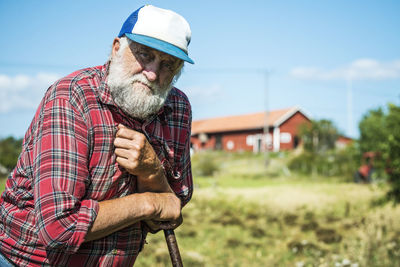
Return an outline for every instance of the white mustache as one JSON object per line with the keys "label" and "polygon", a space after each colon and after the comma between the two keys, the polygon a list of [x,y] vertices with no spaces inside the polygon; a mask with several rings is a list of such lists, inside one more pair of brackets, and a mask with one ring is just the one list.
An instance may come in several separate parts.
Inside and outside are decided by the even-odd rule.
{"label": "white mustache", "polygon": [[154,92],[160,92],[161,88],[156,83],[152,82],[149,81],[144,74],[140,73],[136,74],[135,74],[129,79],[129,83],[132,84],[136,82],[139,82],[147,86]]}

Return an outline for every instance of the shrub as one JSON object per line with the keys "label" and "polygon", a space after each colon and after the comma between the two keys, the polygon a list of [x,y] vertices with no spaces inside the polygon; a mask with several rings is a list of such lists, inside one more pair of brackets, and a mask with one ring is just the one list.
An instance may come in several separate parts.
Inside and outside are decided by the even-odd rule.
{"label": "shrub", "polygon": [[6,137],[8,138],[0,139],[0,165],[4,166],[7,170],[8,171],[15,167],[20,151],[21,151],[22,139],[16,139],[13,137]]}
{"label": "shrub", "polygon": [[213,176],[215,172],[219,171],[219,166],[217,162],[216,161],[216,156],[211,152],[202,152],[195,154],[192,158],[192,162],[193,172],[195,175],[204,176]]}
{"label": "shrub", "polygon": [[307,175],[313,174],[327,176],[344,176],[351,180],[354,172],[356,171],[359,163],[357,151],[353,146],[349,146],[349,147],[343,150],[330,150],[324,153],[315,153],[306,151],[290,160],[288,166],[291,170]]}

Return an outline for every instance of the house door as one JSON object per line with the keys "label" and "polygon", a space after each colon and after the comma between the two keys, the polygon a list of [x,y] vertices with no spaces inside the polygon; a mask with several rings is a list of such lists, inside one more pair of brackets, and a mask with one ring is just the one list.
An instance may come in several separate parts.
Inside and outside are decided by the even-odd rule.
{"label": "house door", "polygon": [[294,149],[297,148],[298,144],[299,146],[299,141],[300,141],[298,136],[296,134],[294,137],[293,143],[293,147]]}
{"label": "house door", "polygon": [[222,136],[220,135],[218,135],[214,138],[216,138],[215,145],[215,149],[218,150],[222,150]]}
{"label": "house door", "polygon": [[263,135],[257,134],[253,136],[253,151],[254,153],[258,153],[262,151],[263,142],[262,140],[262,136]]}

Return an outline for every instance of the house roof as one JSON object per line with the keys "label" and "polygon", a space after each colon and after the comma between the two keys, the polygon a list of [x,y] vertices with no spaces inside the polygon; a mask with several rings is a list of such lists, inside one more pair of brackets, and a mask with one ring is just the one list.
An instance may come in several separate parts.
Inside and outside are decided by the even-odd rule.
{"label": "house roof", "polygon": [[354,140],[353,138],[342,135],[340,135],[337,140],[336,142],[349,143],[354,141]]}
{"label": "house roof", "polygon": [[[219,132],[236,131],[252,129],[257,129],[264,128],[265,124],[266,116],[266,112],[258,112],[260,113],[255,113],[243,115],[220,117],[200,120],[192,121],[192,134]],[[268,114],[268,125],[273,127],[279,126],[297,112],[300,111],[305,117],[309,118],[306,113],[296,106],[294,107],[283,109],[270,111]]]}

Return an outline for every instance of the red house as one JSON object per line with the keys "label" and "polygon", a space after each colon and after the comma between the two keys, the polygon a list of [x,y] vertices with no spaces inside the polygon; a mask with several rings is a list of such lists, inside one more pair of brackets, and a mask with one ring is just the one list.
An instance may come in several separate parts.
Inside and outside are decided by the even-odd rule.
{"label": "red house", "polygon": [[290,150],[296,148],[300,141],[298,136],[299,126],[305,123],[310,123],[310,118],[305,112],[298,107],[293,107],[285,109],[269,111],[268,115],[264,112],[243,115],[213,118],[193,121],[192,126],[192,131],[191,142],[194,150],[212,149],[230,151],[247,151],[260,152],[266,149],[273,151]]}
{"label": "red house", "polygon": [[352,138],[344,136],[345,135],[340,135],[336,141],[335,144],[336,148],[341,149],[343,149],[353,142],[355,141]]}

